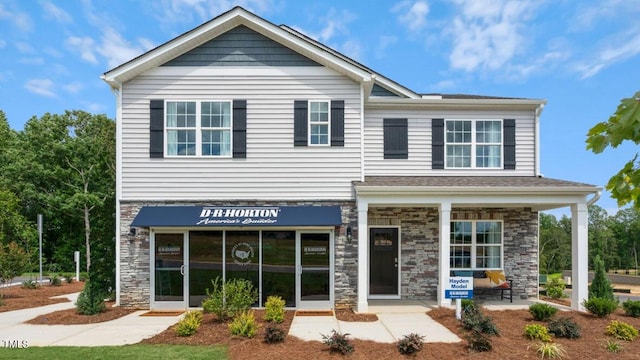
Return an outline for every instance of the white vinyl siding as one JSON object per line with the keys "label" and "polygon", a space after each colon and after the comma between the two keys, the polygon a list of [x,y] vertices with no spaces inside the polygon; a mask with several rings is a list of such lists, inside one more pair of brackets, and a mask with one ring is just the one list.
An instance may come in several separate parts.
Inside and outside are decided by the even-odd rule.
{"label": "white vinyl siding", "polygon": [[[401,110],[369,109],[365,107],[364,142],[364,162],[365,176],[463,176],[535,176],[535,124],[533,111],[510,111],[426,110]],[[516,170],[511,170],[483,168],[432,169],[432,140],[431,119],[469,119],[480,120],[515,119],[516,125]],[[383,118],[408,118],[408,159],[396,160],[384,158]]]}
{"label": "white vinyl siding", "polygon": [[[352,181],[361,179],[360,142],[360,85],[326,68],[315,67],[306,73],[297,66],[293,75],[285,67],[274,73],[272,68],[262,76],[237,74],[221,76],[201,71],[191,75],[175,76],[163,75],[160,69],[140,76],[124,85],[122,95],[122,200],[205,200],[218,202],[228,200],[350,200],[352,195]],[[172,101],[216,101],[220,99],[241,99],[247,101],[247,159],[199,157],[168,157],[156,159],[149,158],[149,103],[150,99],[164,99]],[[344,129],[345,147],[324,146],[293,147],[293,124],[294,102],[297,98],[312,101],[345,100]],[[172,67],[170,71],[180,70]]]}

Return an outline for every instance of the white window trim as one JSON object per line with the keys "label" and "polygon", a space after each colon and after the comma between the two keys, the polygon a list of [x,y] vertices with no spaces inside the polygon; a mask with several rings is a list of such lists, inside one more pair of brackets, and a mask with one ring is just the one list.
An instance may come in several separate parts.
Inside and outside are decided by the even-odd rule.
{"label": "white window trim", "polygon": [[[471,169],[483,169],[481,170],[490,169],[488,170],[497,169],[504,169],[504,124],[502,119],[461,119],[452,118],[448,119],[445,119],[444,136],[444,169],[456,169],[460,170]],[[449,143],[447,140],[447,123],[451,121],[471,121],[471,162],[470,167],[451,167],[447,166],[448,152],[448,145],[467,145],[470,143]],[[500,123],[501,135],[501,143],[484,143],[478,144],[476,141],[476,124],[480,121],[496,121]],[[477,145],[500,145],[500,164],[496,167],[476,167],[477,157],[477,153],[476,149]]]}
{"label": "white window trim", "polygon": [[[208,159],[215,158],[217,159],[222,158],[233,158],[233,100],[225,99],[165,99],[163,119],[164,125],[164,158],[187,158],[191,159],[196,158],[204,158]],[[230,107],[230,128],[210,128],[201,126],[201,104],[204,102],[210,102],[229,103]],[[167,127],[167,115],[168,103],[172,102],[195,102],[196,106],[196,126],[187,128],[171,127]],[[230,133],[230,150],[228,155],[202,155],[202,130],[210,130],[212,129],[218,129],[223,130],[228,129]],[[168,130],[196,130],[196,155],[169,155],[168,146]]]}
{"label": "white window trim", "polygon": [[[331,100],[308,100],[307,109],[308,129],[307,133],[308,133],[307,145],[313,147],[318,146],[322,147],[331,145],[331,125],[332,121],[331,116]],[[312,136],[311,129],[313,124],[318,124],[325,125],[325,122],[311,122],[311,103],[326,103],[328,111],[328,120],[326,124],[327,126],[327,144],[313,144],[311,140]]]}
{"label": "white window trim", "polygon": [[[452,220],[451,223],[462,222],[466,222],[472,224],[471,234],[472,238],[471,244],[454,244],[452,241],[450,244],[450,249],[455,246],[471,246],[471,268],[458,268],[451,266],[451,270],[502,270],[504,267],[504,232],[505,232],[503,220],[487,220],[481,219],[479,220]],[[476,241],[477,233],[477,222],[493,222],[500,223],[501,227],[500,252],[500,267],[494,268],[478,268],[476,262],[477,246],[486,246],[488,245],[482,244],[478,245]],[[450,260],[452,255],[450,250]],[[496,247],[492,244],[488,246],[491,246]],[[453,225],[451,228],[453,229]]]}

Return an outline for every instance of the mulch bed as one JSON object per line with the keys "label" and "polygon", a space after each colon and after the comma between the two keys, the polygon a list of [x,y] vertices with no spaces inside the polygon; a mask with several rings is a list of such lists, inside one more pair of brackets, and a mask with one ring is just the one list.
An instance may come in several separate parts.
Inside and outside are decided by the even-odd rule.
{"label": "mulch bed", "polygon": [[98,314],[90,315],[82,315],[78,314],[75,308],[71,309],[57,311],[39,316],[28,321],[25,323],[37,325],[63,325],[90,324],[103,322],[113,320],[137,311],[137,309],[114,307],[114,302],[106,302],[107,307],[106,311]]}
{"label": "mulch bed", "polygon": [[2,301],[3,305],[0,305],[0,313],[10,311],[47,305],[64,302],[69,302],[69,300],[64,298],[60,299],[51,299],[50,297],[61,295],[74,293],[82,291],[84,286],[84,282],[73,281],[71,284],[64,282],[59,286],[53,286],[49,284],[45,284],[33,289],[28,289],[17,286],[3,287],[0,291],[3,295]]}

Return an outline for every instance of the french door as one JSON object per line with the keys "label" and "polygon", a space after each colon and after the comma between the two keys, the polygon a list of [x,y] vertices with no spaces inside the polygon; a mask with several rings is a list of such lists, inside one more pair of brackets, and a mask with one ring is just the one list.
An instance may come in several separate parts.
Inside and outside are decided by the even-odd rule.
{"label": "french door", "polygon": [[333,271],[332,267],[333,251],[332,237],[330,232],[298,232],[297,261],[298,266],[297,287],[297,308],[302,309],[333,309]]}
{"label": "french door", "polygon": [[178,233],[157,233],[153,235],[153,246],[152,259],[154,266],[151,282],[154,287],[151,300],[151,307],[158,309],[185,309],[187,306],[186,300],[187,288],[187,281],[185,281],[185,257],[188,252],[186,248],[187,244],[184,232]]}

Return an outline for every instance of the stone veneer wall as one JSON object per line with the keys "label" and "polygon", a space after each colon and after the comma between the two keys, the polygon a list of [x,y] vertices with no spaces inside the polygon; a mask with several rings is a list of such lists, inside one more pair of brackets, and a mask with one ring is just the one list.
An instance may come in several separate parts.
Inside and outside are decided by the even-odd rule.
{"label": "stone veneer wall", "polygon": [[[157,206],[176,205],[188,205],[211,206],[211,202],[122,202],[120,205],[120,303],[122,307],[150,308],[150,242],[148,229],[137,228],[137,232],[130,242],[128,235],[130,225],[142,206],[149,205]],[[334,276],[336,306],[344,306],[348,304],[355,304],[357,300],[357,214],[354,202],[318,202],[306,201],[304,202],[236,202],[216,203],[215,206],[269,206],[278,205],[282,206],[337,205],[341,206],[343,226],[336,227],[334,232],[335,252],[335,272]],[[346,226],[351,226],[353,230],[353,242],[346,242]]]}
{"label": "stone veneer wall", "polygon": [[[369,207],[368,222],[370,226],[400,226],[401,242],[401,293],[403,299],[433,299],[437,298],[439,242],[439,215],[436,208],[381,208]],[[538,213],[529,209],[521,208],[513,209],[509,208],[467,209],[453,208],[451,214],[452,220],[504,220],[503,246],[505,273],[513,280],[514,297],[524,299],[537,296],[538,278]]]}

